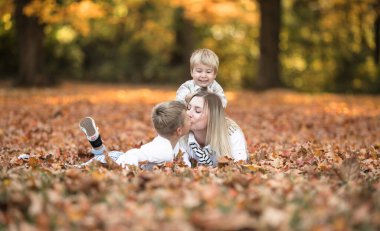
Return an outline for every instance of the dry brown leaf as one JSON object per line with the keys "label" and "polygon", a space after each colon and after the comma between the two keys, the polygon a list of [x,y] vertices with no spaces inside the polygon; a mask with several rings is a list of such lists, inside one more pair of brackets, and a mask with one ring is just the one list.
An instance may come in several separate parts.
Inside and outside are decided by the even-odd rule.
{"label": "dry brown leaf", "polygon": [[360,165],[357,159],[358,158],[353,157],[344,160],[339,169],[340,175],[344,181],[348,181],[356,179],[358,176],[359,178],[360,170]]}
{"label": "dry brown leaf", "polygon": [[246,214],[248,213],[224,214],[214,211],[210,211],[207,213],[199,213],[193,214],[191,220],[194,225],[199,228],[203,230],[253,230],[258,227],[258,223],[256,219]]}
{"label": "dry brown leaf", "polygon": [[[219,168],[200,166],[193,168],[186,167],[179,152],[174,162],[151,167],[149,171],[130,166],[128,170],[115,168],[108,158],[108,166],[95,162],[81,169],[71,168],[91,158],[90,146],[85,136],[78,128],[78,120],[85,116],[94,116],[108,150],[126,151],[146,143],[156,136],[150,120],[151,108],[158,102],[174,99],[176,89],[157,87],[118,85],[76,84],[65,83],[60,88],[32,89],[0,88],[0,190],[0,227],[7,230],[48,230],[54,228],[58,230],[154,230],[160,227],[164,230],[333,230],[380,229],[380,212],[378,202],[380,191],[380,153],[379,136],[380,100],[379,96],[319,94],[312,95],[284,90],[270,90],[262,93],[248,92],[227,92],[228,101],[227,114],[241,126],[247,141],[247,147],[250,158],[247,162],[234,162],[228,158],[220,160]],[[17,158],[22,153],[30,155],[32,159],[23,161]]]}

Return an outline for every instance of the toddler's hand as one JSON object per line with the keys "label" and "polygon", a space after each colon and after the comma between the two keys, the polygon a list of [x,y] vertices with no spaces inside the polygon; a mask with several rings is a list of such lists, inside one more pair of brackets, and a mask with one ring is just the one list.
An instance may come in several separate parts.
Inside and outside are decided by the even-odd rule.
{"label": "toddler's hand", "polygon": [[204,91],[208,92],[208,88],[207,87],[203,87],[198,91]]}
{"label": "toddler's hand", "polygon": [[190,99],[192,98],[195,93],[188,93],[190,94],[186,95],[185,100],[186,103],[189,103]]}

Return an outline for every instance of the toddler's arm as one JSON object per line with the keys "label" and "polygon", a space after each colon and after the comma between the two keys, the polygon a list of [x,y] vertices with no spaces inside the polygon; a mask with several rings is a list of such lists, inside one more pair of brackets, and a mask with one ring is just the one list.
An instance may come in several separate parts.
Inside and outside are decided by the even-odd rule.
{"label": "toddler's arm", "polygon": [[185,83],[181,85],[178,89],[176,93],[176,100],[178,101],[182,101],[180,102],[186,103],[188,99],[187,97],[190,95],[191,91],[189,87],[188,85],[187,87],[186,81]]}
{"label": "toddler's arm", "polygon": [[211,89],[213,93],[217,94],[221,99],[223,107],[226,108],[227,104],[227,99],[225,95],[224,91],[220,84],[215,81],[214,80],[214,84],[213,84]]}

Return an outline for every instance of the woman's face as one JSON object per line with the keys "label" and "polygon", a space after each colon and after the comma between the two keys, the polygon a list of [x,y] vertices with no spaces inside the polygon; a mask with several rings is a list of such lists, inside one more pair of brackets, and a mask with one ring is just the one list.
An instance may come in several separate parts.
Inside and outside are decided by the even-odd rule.
{"label": "woman's face", "polygon": [[192,98],[188,104],[187,109],[187,113],[189,116],[191,125],[190,128],[193,131],[198,131],[203,130],[207,128],[208,117],[208,113],[206,108],[204,106],[204,98],[196,96]]}

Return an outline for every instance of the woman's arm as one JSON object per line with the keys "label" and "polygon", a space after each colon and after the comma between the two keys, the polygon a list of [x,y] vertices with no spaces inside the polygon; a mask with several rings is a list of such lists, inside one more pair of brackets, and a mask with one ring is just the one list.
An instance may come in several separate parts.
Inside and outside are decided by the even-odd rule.
{"label": "woman's arm", "polygon": [[230,119],[228,132],[229,133],[231,148],[231,154],[234,161],[244,160],[248,160],[248,155],[246,141],[244,134],[241,129],[235,122]]}

